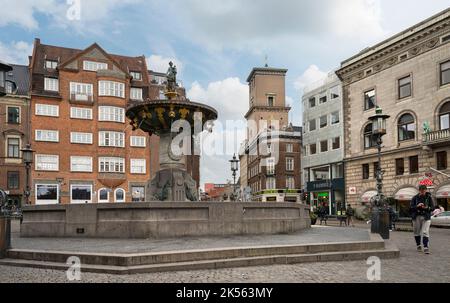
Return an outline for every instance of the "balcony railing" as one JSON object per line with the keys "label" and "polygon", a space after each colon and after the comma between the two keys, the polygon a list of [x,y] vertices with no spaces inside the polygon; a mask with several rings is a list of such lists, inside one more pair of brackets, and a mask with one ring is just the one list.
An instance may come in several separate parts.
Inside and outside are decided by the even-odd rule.
{"label": "balcony railing", "polygon": [[93,103],[94,101],[93,95],[91,94],[74,93],[70,93],[70,101],[76,101],[80,102]]}
{"label": "balcony railing", "polygon": [[450,129],[445,129],[443,130],[433,131],[428,133],[424,133],[423,136],[423,144],[426,145],[432,145],[441,143],[450,142]]}

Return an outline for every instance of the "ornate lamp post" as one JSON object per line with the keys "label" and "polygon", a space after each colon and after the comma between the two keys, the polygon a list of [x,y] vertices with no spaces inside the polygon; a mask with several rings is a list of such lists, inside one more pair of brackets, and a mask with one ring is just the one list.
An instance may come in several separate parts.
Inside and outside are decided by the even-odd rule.
{"label": "ornate lamp post", "polygon": [[22,158],[26,168],[26,187],[24,192],[25,200],[25,204],[30,204],[29,198],[30,196],[30,185],[29,181],[30,175],[31,166],[33,162],[33,155],[34,151],[31,149],[31,145],[27,144],[25,148],[21,150],[22,154]]}
{"label": "ornate lamp post", "polygon": [[233,177],[233,199],[235,199],[236,195],[236,173],[238,170],[238,166],[239,160],[237,159],[235,153],[232,160],[229,160],[229,161],[231,165],[231,169]]}
{"label": "ornate lamp post", "polygon": [[383,185],[382,181],[383,179],[383,173],[381,167],[381,158],[382,138],[386,133],[386,120],[391,116],[387,115],[383,115],[381,107],[376,107],[376,114],[368,118],[372,123],[372,135],[373,139],[376,139],[376,144],[378,152],[378,163],[376,171],[377,191],[377,195],[372,210],[371,233],[378,233],[385,239],[389,239],[389,213],[385,206],[385,198],[382,191]]}

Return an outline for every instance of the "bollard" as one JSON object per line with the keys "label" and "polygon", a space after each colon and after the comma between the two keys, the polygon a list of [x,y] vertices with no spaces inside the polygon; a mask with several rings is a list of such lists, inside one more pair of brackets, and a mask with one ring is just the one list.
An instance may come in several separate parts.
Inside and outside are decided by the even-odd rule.
{"label": "bollard", "polygon": [[389,229],[389,213],[387,210],[376,208],[375,207],[372,211],[371,221],[371,233],[375,233],[380,234],[382,238],[386,240],[390,238]]}

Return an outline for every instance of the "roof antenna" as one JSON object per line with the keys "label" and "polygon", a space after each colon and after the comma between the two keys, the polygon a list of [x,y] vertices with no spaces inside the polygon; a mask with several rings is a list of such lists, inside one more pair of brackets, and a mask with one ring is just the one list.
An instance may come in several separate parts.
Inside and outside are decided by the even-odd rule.
{"label": "roof antenna", "polygon": [[265,55],[265,67],[268,67],[268,55]]}

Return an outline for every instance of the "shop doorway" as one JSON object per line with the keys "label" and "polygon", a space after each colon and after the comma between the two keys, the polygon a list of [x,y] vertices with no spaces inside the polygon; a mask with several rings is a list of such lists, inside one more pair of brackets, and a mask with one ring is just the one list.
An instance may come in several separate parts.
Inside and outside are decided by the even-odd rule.
{"label": "shop doorway", "polygon": [[449,211],[450,209],[450,198],[439,198],[436,200],[437,204],[437,205],[441,206],[446,210],[444,211]]}
{"label": "shop doorway", "polygon": [[317,209],[321,206],[324,205],[329,208],[329,214],[331,213],[331,209],[329,196],[330,196],[329,192],[315,192],[317,193],[313,193],[313,204],[315,209]]}

